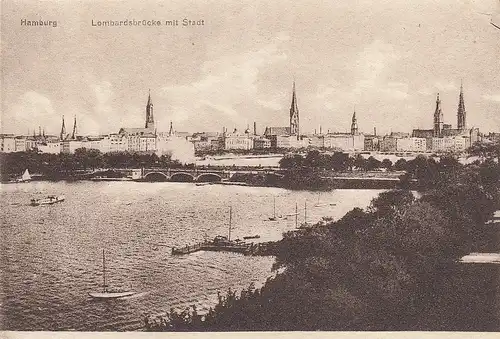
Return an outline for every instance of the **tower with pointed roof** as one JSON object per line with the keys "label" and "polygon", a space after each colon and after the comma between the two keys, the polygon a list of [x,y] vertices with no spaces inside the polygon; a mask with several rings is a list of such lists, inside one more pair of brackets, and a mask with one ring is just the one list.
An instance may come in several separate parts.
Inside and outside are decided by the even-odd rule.
{"label": "tower with pointed roof", "polygon": [[466,113],[464,101],[463,90],[463,84],[461,83],[459,98],[459,101],[457,113],[457,130],[462,131],[466,130]]}
{"label": "tower with pointed roof", "polygon": [[66,130],[65,126],[64,115],[62,117],[62,123],[60,135],[60,140],[64,140],[66,136]]}
{"label": "tower with pointed roof", "polygon": [[153,108],[153,104],[151,98],[150,89],[149,92],[147,104],[146,109],[146,115],[145,128],[155,129],[154,128],[154,121]]}
{"label": "tower with pointed roof", "polygon": [[172,121],[170,121],[170,123],[169,136],[172,136],[174,134],[173,125]]}
{"label": "tower with pointed roof", "polygon": [[357,135],[359,134],[358,129],[358,127],[356,115],[356,111],[354,110],[352,118],[351,127],[351,134],[353,135]]}
{"label": "tower with pointed roof", "polygon": [[434,113],[434,121],[433,136],[436,137],[441,137],[441,134],[443,122],[443,115],[441,107],[441,101],[438,93],[437,95],[435,112]]}
{"label": "tower with pointed roof", "polygon": [[74,121],[73,129],[72,133],[71,138],[73,140],[75,140],[77,136],[77,123],[76,116],[75,114]]}
{"label": "tower with pointed roof", "polygon": [[290,134],[292,135],[296,135],[298,140],[300,131],[299,128],[299,113],[296,96],[295,85],[295,80],[293,83],[293,89],[291,106],[290,111]]}

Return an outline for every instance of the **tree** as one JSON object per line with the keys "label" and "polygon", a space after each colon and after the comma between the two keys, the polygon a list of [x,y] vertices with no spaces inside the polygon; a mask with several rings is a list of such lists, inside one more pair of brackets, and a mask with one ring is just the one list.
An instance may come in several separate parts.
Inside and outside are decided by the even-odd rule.
{"label": "tree", "polygon": [[344,171],[348,169],[349,167],[349,162],[350,158],[348,154],[346,153],[340,152],[336,152],[331,155],[330,160],[331,168],[336,171]]}
{"label": "tree", "polygon": [[394,165],[394,169],[398,171],[406,171],[407,169],[407,161],[403,158],[399,158]]}
{"label": "tree", "polygon": [[280,167],[286,169],[299,168],[303,166],[303,164],[304,160],[302,156],[298,154],[293,154],[291,155],[287,155],[281,159],[280,159],[279,163]]}
{"label": "tree", "polygon": [[476,156],[484,160],[488,158],[492,159],[496,159],[497,162],[500,158],[500,141],[492,142],[486,142],[476,141],[468,150],[469,156]]}
{"label": "tree", "polygon": [[392,191],[383,192],[378,195],[378,197],[374,198],[371,203],[369,209],[370,212],[375,214],[380,217],[386,217],[390,215],[394,216],[395,214],[400,212],[412,204],[415,200],[415,198],[411,191],[405,190],[390,190]]}
{"label": "tree", "polygon": [[353,165],[359,170],[366,170],[367,166],[367,160],[360,154],[358,154],[355,159]]}
{"label": "tree", "polygon": [[372,156],[371,156],[367,159],[365,167],[366,165],[366,170],[371,171],[380,168],[381,164],[381,162]]}
{"label": "tree", "polygon": [[384,159],[383,159],[381,163],[381,167],[386,169],[387,170],[391,170],[393,165],[392,161],[386,158]]}

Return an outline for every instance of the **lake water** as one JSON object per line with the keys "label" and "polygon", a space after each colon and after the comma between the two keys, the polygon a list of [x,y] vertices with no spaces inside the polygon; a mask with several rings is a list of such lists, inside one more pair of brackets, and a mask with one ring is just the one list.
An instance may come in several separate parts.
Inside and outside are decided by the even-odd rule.
{"label": "lake water", "polygon": [[[276,197],[277,214],[294,214],[296,202],[299,207],[299,223],[304,221],[304,201],[308,204],[307,215],[309,223],[328,215],[338,219],[355,206],[364,207],[381,191],[371,190],[340,190],[327,193],[297,192],[274,188],[211,185],[199,186],[189,183],[83,182],[34,182],[23,184],[1,185],[1,252],[2,288],[0,292],[2,313],[1,330],[79,330],[83,331],[110,330],[134,330],[142,327],[144,313],[159,314],[172,308],[183,309],[194,304],[201,312],[216,304],[218,290],[223,294],[229,288],[240,290],[253,282],[258,286],[271,275],[272,257],[249,257],[232,253],[200,252],[183,256],[171,256],[171,247],[190,244],[228,232],[229,206],[233,209],[232,238],[258,234],[262,237],[258,241],[279,240],[283,232],[295,228],[295,217],[275,222],[265,220],[273,214],[273,197]],[[109,287],[136,290],[138,295],[118,300],[93,300],[87,293],[102,290],[102,248],[106,251],[107,280]],[[51,194],[66,196],[66,201],[55,205],[33,207],[28,204],[31,198],[41,198]],[[318,203],[336,202],[336,206],[313,207]]]}

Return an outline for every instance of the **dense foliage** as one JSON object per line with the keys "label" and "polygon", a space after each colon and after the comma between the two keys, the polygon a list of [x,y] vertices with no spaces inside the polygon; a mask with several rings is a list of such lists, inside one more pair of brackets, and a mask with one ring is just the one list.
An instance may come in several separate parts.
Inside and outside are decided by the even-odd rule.
{"label": "dense foliage", "polygon": [[102,153],[98,150],[92,149],[79,148],[72,154],[59,153],[59,154],[38,153],[33,151],[29,152],[0,153],[0,161],[2,172],[2,180],[6,180],[14,176],[20,176],[26,168],[31,173],[40,174],[48,178],[63,178],[71,176],[80,171],[100,169],[155,167],[178,167],[183,165],[177,161],[171,159],[171,155],[163,155],[159,157],[153,153],[148,154],[144,153],[116,152]]}
{"label": "dense foliage", "polygon": [[367,210],[355,208],[338,221],[324,222],[313,227],[285,233],[278,247],[274,268],[279,272],[260,289],[252,287],[238,294],[230,290],[225,297],[219,296],[219,303],[202,317],[193,309],[179,313],[173,310],[165,317],[147,318],[146,329],[151,331],[180,330],[212,331],[243,330],[477,330],[485,331],[500,330],[500,323],[495,314],[495,293],[499,287],[497,267],[466,269],[464,264],[459,264],[457,259],[470,252],[491,250],[492,242],[498,252],[498,233],[485,223],[500,206],[500,168],[497,155],[492,151],[479,162],[466,166],[449,157],[443,157],[438,161],[421,157],[407,163],[409,180],[418,180],[420,191],[418,196],[407,190],[386,191],[375,198]]}
{"label": "dense foliage", "polygon": [[354,170],[371,171],[376,169],[383,168],[390,170],[394,167],[392,163],[388,158],[381,161],[378,160],[372,156],[366,158],[359,154],[355,157],[353,157],[346,153],[340,152],[335,152],[331,154],[327,153],[322,153],[317,150],[308,151],[305,157],[299,154],[295,153],[288,154],[280,160],[280,167],[284,169],[297,169],[304,168],[324,170],[343,171],[350,171]]}

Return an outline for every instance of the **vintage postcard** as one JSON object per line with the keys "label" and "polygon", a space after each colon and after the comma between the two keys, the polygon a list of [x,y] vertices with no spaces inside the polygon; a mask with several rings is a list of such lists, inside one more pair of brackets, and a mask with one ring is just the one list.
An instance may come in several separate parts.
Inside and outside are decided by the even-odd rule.
{"label": "vintage postcard", "polygon": [[494,0],[249,1],[245,0],[158,1],[8,0],[1,1],[1,108],[0,123],[1,285],[0,331],[8,337],[86,332],[130,332],[144,336],[161,332],[285,332],[367,332],[383,338],[386,332],[496,332],[500,331],[500,1]]}

